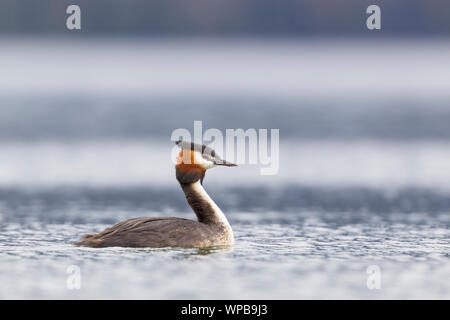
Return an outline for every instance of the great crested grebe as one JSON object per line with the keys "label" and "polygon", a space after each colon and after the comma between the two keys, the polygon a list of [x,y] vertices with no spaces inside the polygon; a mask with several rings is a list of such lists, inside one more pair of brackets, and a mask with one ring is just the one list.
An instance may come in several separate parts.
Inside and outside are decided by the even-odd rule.
{"label": "great crested grebe", "polygon": [[95,248],[108,247],[194,247],[198,248],[214,246],[228,246],[233,244],[234,239],[231,227],[225,215],[205,191],[202,185],[206,170],[218,165],[227,166],[236,166],[235,164],[224,161],[210,148],[203,145],[182,141],[175,142],[181,149],[176,166],[176,178],[185,194],[187,201],[197,216],[198,221],[174,217],[136,218],[123,221],[99,233],[85,236],[76,246],[95,247]]}

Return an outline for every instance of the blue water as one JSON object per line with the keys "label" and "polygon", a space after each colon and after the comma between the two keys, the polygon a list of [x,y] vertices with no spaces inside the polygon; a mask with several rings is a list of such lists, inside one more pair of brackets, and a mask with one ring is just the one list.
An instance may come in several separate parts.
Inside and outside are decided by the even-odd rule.
{"label": "blue water", "polygon": [[[424,190],[401,190],[396,194],[387,196],[378,190],[350,188],[328,190],[314,187],[287,187],[281,191],[261,188],[213,189],[210,193],[225,210],[235,233],[236,245],[229,249],[139,249],[111,248],[101,249],[79,248],[71,246],[84,234],[97,232],[118,221],[137,216],[176,216],[194,218],[178,190],[151,188],[111,189],[79,188],[36,190],[0,189],[0,199],[3,221],[0,228],[0,268],[1,298],[183,298],[187,299],[196,298],[273,298],[448,298],[450,294],[448,281],[449,269],[449,196]],[[368,290],[366,269],[371,265],[377,265],[381,270],[381,289]],[[66,271],[70,265],[80,266],[81,274],[81,289],[69,290],[66,283],[69,276]]]}
{"label": "blue water", "polygon": [[[402,43],[280,42],[275,43],[178,41],[171,42],[18,40],[0,39],[2,76],[0,80],[0,298],[51,299],[147,298],[162,299],[326,299],[400,299],[427,298],[450,299],[450,125],[448,66],[450,47],[447,42]],[[182,249],[77,248],[72,245],[83,236],[129,218],[159,216],[194,218],[174,177],[170,136],[175,128],[193,129],[193,120],[203,120],[204,128],[280,128],[280,168],[275,176],[260,176],[259,166],[245,165],[234,168],[214,168],[205,177],[205,188],[229,218],[236,237],[234,248]],[[73,289],[68,283],[71,265],[80,269],[80,289]],[[377,288],[370,285],[372,266],[380,270]]]}

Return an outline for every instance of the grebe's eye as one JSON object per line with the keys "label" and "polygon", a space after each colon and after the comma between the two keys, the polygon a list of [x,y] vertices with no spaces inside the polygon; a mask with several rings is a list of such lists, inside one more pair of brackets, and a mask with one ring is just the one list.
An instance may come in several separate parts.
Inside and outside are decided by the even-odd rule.
{"label": "grebe's eye", "polygon": [[215,159],[213,159],[215,158],[207,154],[202,154],[202,158],[207,161],[214,162]]}

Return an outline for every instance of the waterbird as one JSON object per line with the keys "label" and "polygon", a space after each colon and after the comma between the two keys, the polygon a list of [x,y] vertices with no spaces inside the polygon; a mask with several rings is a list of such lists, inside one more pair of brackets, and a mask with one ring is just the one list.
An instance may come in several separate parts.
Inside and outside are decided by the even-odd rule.
{"label": "waterbird", "polygon": [[231,167],[236,165],[220,158],[212,148],[201,144],[178,140],[175,144],[182,149],[177,158],[175,167],[176,177],[185,195],[187,201],[197,217],[197,221],[174,217],[144,217],[130,219],[119,223],[99,233],[87,235],[79,242],[74,245],[78,246],[98,248],[111,247],[126,247],[141,248],[148,247],[152,248],[171,247],[200,248],[232,245],[234,241],[232,229],[225,215],[203,188],[203,181],[206,171],[217,166],[226,166]]}

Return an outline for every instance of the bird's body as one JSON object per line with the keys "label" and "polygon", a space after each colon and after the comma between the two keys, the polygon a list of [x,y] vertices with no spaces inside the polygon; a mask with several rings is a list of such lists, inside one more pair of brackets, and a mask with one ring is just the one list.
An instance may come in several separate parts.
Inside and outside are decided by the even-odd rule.
{"label": "bird's body", "polygon": [[[152,248],[169,247],[193,247],[200,248],[214,246],[228,246],[233,244],[233,233],[231,227],[222,211],[208,195],[201,184],[206,170],[214,166],[203,157],[199,159],[198,151],[183,149],[179,156],[176,168],[176,176],[185,194],[187,201],[197,216],[198,221],[174,217],[140,218],[130,219],[119,223],[99,233],[85,236],[82,241],[75,245],[98,248],[105,247],[133,247],[137,248],[148,247]],[[233,166],[233,164],[222,162],[227,166]],[[186,158],[193,161],[186,161]]]}
{"label": "bird's body", "polygon": [[106,247],[126,247],[143,248],[147,247],[151,248],[172,247],[193,247],[198,248],[216,246],[227,246],[232,244],[232,237],[230,238],[228,232],[217,226],[210,226],[193,220],[171,217],[173,218],[140,218],[130,219],[119,223],[99,233],[87,236],[77,245],[97,248]]}

